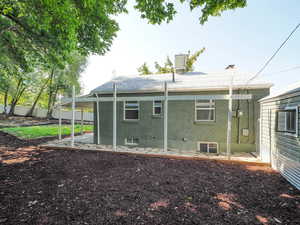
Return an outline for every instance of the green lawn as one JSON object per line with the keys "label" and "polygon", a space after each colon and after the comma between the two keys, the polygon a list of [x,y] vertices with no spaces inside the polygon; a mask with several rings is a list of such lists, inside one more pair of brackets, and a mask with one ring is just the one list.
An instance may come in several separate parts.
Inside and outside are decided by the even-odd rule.
{"label": "green lawn", "polygon": [[[22,127],[18,127],[4,128],[0,129],[0,130],[21,138],[24,138],[29,139],[42,137],[51,136],[57,136],[58,134],[58,125],[45,125],[43,126],[38,126]],[[71,133],[71,126],[69,125],[63,125],[62,128],[62,135],[70,135]],[[91,131],[93,130],[93,126],[91,125],[84,125],[83,128],[84,131]],[[75,125],[75,133],[80,133],[81,130],[80,125]]]}

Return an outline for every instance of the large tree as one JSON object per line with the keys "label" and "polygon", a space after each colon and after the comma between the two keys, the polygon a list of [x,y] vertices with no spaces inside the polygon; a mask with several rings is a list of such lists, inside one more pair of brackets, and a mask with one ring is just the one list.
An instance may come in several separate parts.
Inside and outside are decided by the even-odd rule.
{"label": "large tree", "polygon": [[[24,70],[28,70],[35,65],[37,61],[48,62],[55,64],[63,63],[70,53],[75,50],[84,55],[90,54],[104,54],[109,48],[119,28],[117,23],[114,18],[118,14],[127,12],[126,6],[128,0],[112,0],[108,1],[100,0],[65,0],[61,1],[55,0],[0,0],[0,54],[6,54],[12,59]],[[158,24],[171,21],[176,13],[173,0],[135,0],[135,9],[141,12],[141,17],[146,19],[152,24]],[[245,7],[247,0],[177,0],[182,3],[187,2],[192,10],[199,7],[203,10],[200,16],[200,23],[203,24],[207,20],[209,16],[219,16],[223,11],[240,7]]]}
{"label": "large tree", "polygon": [[47,107],[47,117],[50,118],[52,117],[52,113],[58,96],[60,94],[71,97],[72,91],[72,87],[75,86],[77,93],[80,93],[81,87],[79,80],[82,73],[86,67],[87,63],[87,58],[81,55],[76,52],[72,54],[68,61],[67,66],[61,69],[55,65],[51,69],[48,80],[48,91],[47,95],[48,100]]}
{"label": "large tree", "polygon": [[64,61],[72,51],[76,50],[85,55],[90,53],[103,54],[108,50],[118,30],[118,24],[110,17],[125,11],[124,5],[126,1],[105,1],[91,0],[87,1],[69,0],[60,1],[54,0],[2,0],[0,3],[0,40],[1,52],[8,54],[17,61],[22,68],[28,69],[32,63],[36,60],[58,64]]}

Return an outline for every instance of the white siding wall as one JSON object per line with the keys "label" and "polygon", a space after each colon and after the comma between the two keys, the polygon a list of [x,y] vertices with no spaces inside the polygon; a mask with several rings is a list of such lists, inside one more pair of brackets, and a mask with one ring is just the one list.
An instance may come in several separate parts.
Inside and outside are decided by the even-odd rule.
{"label": "white siding wall", "polygon": [[[299,95],[290,98],[284,99],[279,100],[267,101],[261,103],[261,132],[260,141],[261,145],[260,152],[261,159],[265,162],[270,162],[273,168],[277,170],[290,182],[297,188],[300,190],[300,138],[285,134],[282,132],[276,132],[276,111],[279,109],[283,109],[287,106],[300,106],[300,92]],[[298,131],[299,129],[299,119],[300,115],[298,112]]]}

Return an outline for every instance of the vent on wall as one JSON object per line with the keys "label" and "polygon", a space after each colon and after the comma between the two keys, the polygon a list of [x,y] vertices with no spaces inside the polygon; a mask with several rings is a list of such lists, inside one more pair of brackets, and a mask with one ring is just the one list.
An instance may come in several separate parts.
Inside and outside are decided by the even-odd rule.
{"label": "vent on wall", "polygon": [[175,72],[181,74],[185,72],[186,68],[187,55],[185,54],[177,54],[179,55],[175,55]]}

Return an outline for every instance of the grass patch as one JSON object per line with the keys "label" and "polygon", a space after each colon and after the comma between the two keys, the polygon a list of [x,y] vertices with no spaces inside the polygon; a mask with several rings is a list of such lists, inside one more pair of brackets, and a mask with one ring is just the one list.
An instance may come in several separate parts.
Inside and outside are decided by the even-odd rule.
{"label": "grass patch", "polygon": [[[45,125],[41,126],[37,126],[23,127],[18,127],[4,128],[0,129],[0,130],[21,138],[29,139],[36,138],[51,136],[57,136],[58,134],[58,125]],[[69,125],[63,125],[62,128],[62,135],[70,135],[71,133],[71,126]],[[85,132],[89,131],[93,131],[93,125],[84,125],[83,127],[83,131]],[[75,133],[80,133],[81,130],[80,125],[75,125]]]}

